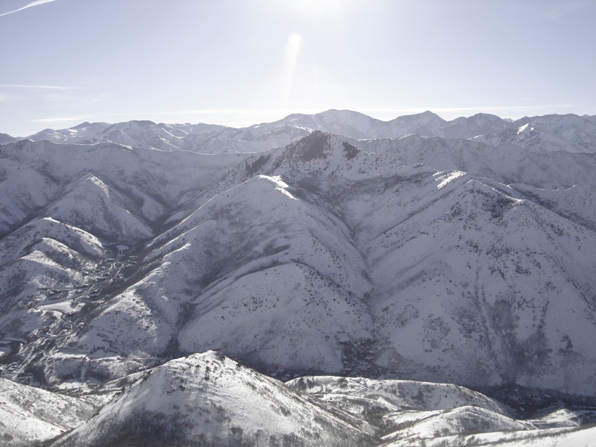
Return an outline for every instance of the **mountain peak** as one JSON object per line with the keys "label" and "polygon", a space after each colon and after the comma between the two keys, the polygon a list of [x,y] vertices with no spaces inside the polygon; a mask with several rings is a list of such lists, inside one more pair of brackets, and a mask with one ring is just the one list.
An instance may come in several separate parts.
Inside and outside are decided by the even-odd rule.
{"label": "mountain peak", "polygon": [[89,126],[90,124],[91,123],[87,121],[85,122],[84,122],[71,128],[72,129],[76,130],[84,128]]}
{"label": "mountain peak", "polygon": [[317,130],[292,145],[288,150],[292,157],[302,162],[307,162],[319,159],[324,159],[329,155],[331,147],[330,143],[332,139],[332,137],[329,133]]}

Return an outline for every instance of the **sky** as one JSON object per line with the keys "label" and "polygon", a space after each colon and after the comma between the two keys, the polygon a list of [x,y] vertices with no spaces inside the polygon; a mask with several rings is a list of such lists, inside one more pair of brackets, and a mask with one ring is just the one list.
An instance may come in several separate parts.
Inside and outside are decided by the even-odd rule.
{"label": "sky", "polygon": [[23,137],[46,128],[63,129],[85,122],[118,122],[141,119],[170,123],[212,123],[240,127],[277,120],[291,113],[315,113],[334,108],[355,110],[383,120],[430,110],[448,120],[481,112],[512,118],[558,113],[596,114],[596,0],[162,0],[0,0],[0,132]]}

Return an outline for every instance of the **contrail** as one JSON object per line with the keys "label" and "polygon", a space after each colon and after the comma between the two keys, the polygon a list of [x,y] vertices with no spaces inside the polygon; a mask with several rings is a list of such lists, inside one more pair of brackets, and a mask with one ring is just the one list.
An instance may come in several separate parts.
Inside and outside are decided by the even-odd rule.
{"label": "contrail", "polygon": [[0,18],[1,17],[21,11],[28,8],[36,6],[55,1],[56,0],[38,0],[31,2],[20,8],[15,10],[0,14]]}
{"label": "contrail", "polygon": [[78,87],[59,86],[45,85],[39,85],[19,84],[0,84],[0,88],[18,88],[35,89],[39,89],[62,90],[71,90],[78,89]]}

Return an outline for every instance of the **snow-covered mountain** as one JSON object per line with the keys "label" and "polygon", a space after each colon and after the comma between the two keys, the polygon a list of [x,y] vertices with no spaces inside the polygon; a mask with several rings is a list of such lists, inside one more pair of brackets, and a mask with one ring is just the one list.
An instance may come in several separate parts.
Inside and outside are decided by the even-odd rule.
{"label": "snow-covered mountain", "polygon": [[17,140],[17,139],[9,135],[4,133],[0,133],[0,144],[6,144],[11,143]]}
{"label": "snow-covered mountain", "polygon": [[365,421],[339,409],[327,406],[308,396],[295,392],[277,380],[259,374],[213,351],[175,360],[146,372],[87,423],[53,444],[57,446],[86,445],[127,445],[126,438],[133,439],[136,445],[187,445],[218,446],[247,445],[288,445],[363,446],[374,445],[374,429]]}
{"label": "snow-covered mountain", "polygon": [[589,119],[572,114],[565,115],[549,115],[526,118],[522,118],[515,123],[518,127],[527,125],[541,132],[549,133],[572,143],[580,145],[592,152],[596,149],[596,142],[593,135],[596,131],[596,125],[593,118]]}
{"label": "snow-covered mountain", "polygon": [[284,383],[261,374],[217,352],[210,351],[170,361],[162,365],[129,375],[91,391],[83,391],[74,396],[67,396],[0,379],[0,411],[6,424],[3,435],[4,445],[28,445],[43,441],[51,447],[108,445],[113,446],[161,446],[165,445],[230,446],[282,445],[287,446],[397,446],[526,445],[535,441],[547,442],[551,445],[589,446],[595,429],[583,428],[596,420],[595,409],[548,409],[529,418],[520,415],[509,407],[478,392],[453,384],[327,376],[307,376]]}
{"label": "snow-covered mountain", "polygon": [[[59,130],[47,129],[28,137],[34,141],[49,141],[57,143],[84,143],[111,142],[133,147],[147,147],[167,151],[179,149],[202,153],[255,152],[268,150],[295,142],[314,131],[321,131],[346,137],[353,140],[398,138],[407,135],[414,134],[426,137],[439,137],[468,139],[477,137],[494,146],[508,142],[535,148],[539,151],[556,150],[583,152],[596,152],[596,130],[595,117],[572,115],[553,115],[522,118],[516,121],[506,120],[494,115],[480,113],[470,117],[461,117],[448,122],[430,111],[412,115],[401,116],[389,121],[382,121],[357,112],[346,110],[329,110],[314,114],[293,114],[272,123],[262,123],[239,129],[209,124],[159,124],[149,121],[133,121],[115,124],[85,122],[72,128]],[[0,138],[0,144],[14,142],[15,138],[2,134]]]}
{"label": "snow-covered mountain", "polygon": [[[128,445],[152,419],[155,436],[173,436],[181,446],[191,438],[215,445],[285,445],[374,445],[476,445],[514,445],[535,439],[582,441],[587,430],[576,428],[590,421],[596,394],[596,281],[596,157],[593,121],[573,115],[525,118],[514,123],[485,113],[448,122],[429,112],[382,122],[355,112],[333,110],[313,115],[292,115],[278,122],[236,129],[205,125],[166,125],[143,121],[116,124],[86,123],[66,131],[51,131],[0,146],[0,373],[26,395],[44,387],[56,393],[56,403],[67,393],[82,401],[78,419],[60,425],[33,412],[27,416],[38,429],[30,438],[19,428],[4,431],[14,444],[47,439],[78,426],[54,445]],[[534,411],[556,405],[548,415]],[[513,405],[510,409],[485,394]]]}

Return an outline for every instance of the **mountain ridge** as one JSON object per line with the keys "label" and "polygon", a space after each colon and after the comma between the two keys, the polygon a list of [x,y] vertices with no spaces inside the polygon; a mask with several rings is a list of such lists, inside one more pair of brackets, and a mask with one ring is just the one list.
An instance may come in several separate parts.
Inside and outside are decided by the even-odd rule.
{"label": "mountain ridge", "polygon": [[[397,138],[411,134],[432,137],[457,138],[467,139],[482,136],[493,145],[502,144],[515,136],[505,136],[529,125],[548,140],[552,138],[558,141],[558,151],[564,147],[560,140],[576,144],[576,151],[587,152],[596,152],[595,138],[596,126],[592,117],[582,117],[573,114],[524,117],[513,121],[503,119],[495,115],[480,113],[467,117],[461,117],[446,121],[431,111],[401,116],[385,121],[370,117],[362,113],[346,110],[331,109],[323,112],[312,114],[292,114],[275,122],[256,124],[242,128],[237,128],[208,124],[167,124],[136,120],[114,124],[85,122],[70,128],[59,130],[47,129],[27,137],[34,141],[46,140],[61,143],[89,143],[108,141],[129,146],[149,146],[159,150],[170,151],[180,149],[208,153],[263,151],[295,142],[309,133],[317,130],[340,135],[354,139]],[[0,139],[0,144],[19,140],[7,135]]]}

